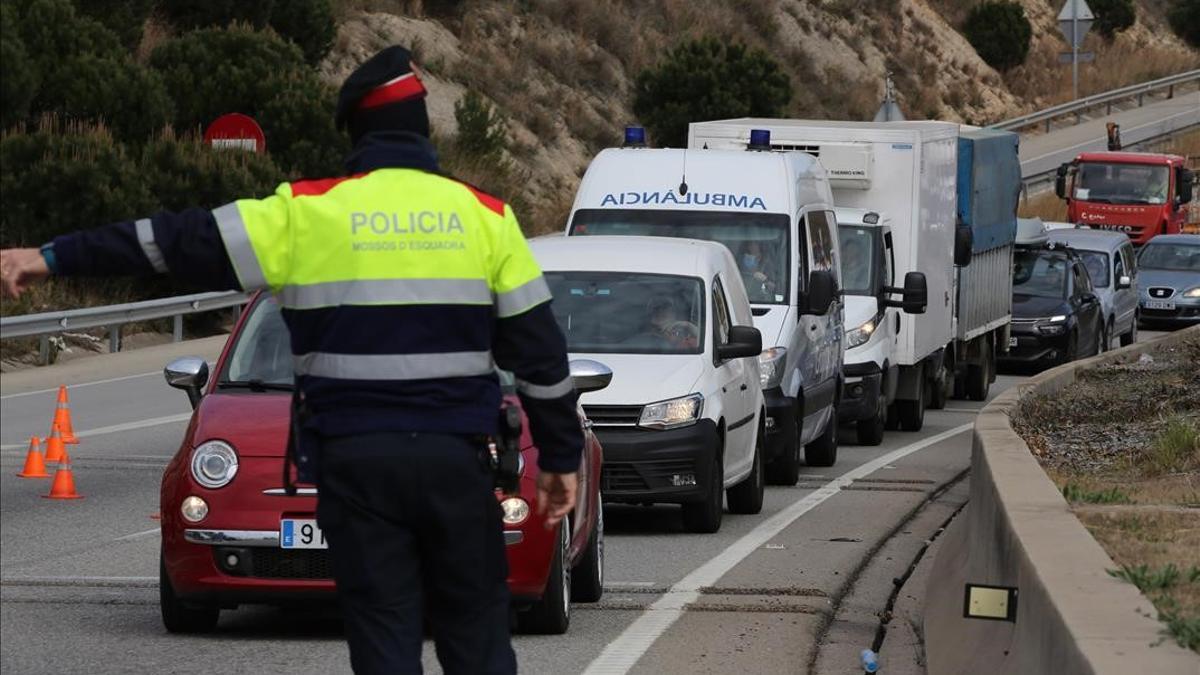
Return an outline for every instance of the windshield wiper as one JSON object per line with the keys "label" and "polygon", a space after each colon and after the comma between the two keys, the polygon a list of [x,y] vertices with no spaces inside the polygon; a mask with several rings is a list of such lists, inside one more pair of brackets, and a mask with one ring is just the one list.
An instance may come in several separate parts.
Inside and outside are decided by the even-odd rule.
{"label": "windshield wiper", "polygon": [[293,385],[289,384],[264,382],[260,379],[252,379],[247,381],[223,381],[218,383],[218,388],[233,388],[248,389],[254,392],[277,391],[285,391],[289,392],[293,391]]}

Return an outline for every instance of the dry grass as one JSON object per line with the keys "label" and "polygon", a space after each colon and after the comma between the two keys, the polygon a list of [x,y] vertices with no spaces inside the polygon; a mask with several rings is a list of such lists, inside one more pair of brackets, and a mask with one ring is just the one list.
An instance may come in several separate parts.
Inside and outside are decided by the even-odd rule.
{"label": "dry grass", "polygon": [[1030,197],[1022,197],[1017,214],[1023,218],[1040,218],[1044,221],[1064,222],[1067,218],[1067,209],[1066,202],[1058,197],[1053,191],[1046,191]]}

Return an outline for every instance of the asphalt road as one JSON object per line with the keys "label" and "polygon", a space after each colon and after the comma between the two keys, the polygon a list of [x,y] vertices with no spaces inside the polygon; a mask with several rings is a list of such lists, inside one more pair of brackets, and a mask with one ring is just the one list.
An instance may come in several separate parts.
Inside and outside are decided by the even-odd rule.
{"label": "asphalt road", "polygon": [[[843,443],[836,467],[805,470],[800,486],[768,489],[764,511],[756,516],[728,515],[716,535],[683,534],[675,507],[610,506],[606,511],[608,579],[605,597],[598,605],[575,605],[569,635],[514,637],[522,670],[535,673],[859,672],[858,652],[872,643],[895,577],[902,576],[928,540],[965,501],[972,421],[981,403],[952,400],[945,411],[930,411],[921,433],[891,432],[876,449]],[[210,672],[309,673],[349,672],[337,610],[318,607],[302,611],[255,607],[224,612],[217,633],[198,637],[170,636],[161,627],[157,608],[158,484],[164,466],[179,445],[189,407],[183,393],[167,388],[158,371],[171,356],[192,352],[215,358],[221,342],[213,339],[81,360],[60,366],[6,375],[0,383],[0,600],[0,669],[7,673]],[[17,479],[27,437],[44,433],[54,408],[54,386],[70,384],[73,419],[82,442],[71,451],[81,501],[42,500],[48,482]],[[919,567],[898,602],[880,658],[889,672],[919,672],[919,614],[924,580]],[[1022,378],[1002,374],[992,388],[993,397]],[[426,669],[438,672],[429,644]]]}

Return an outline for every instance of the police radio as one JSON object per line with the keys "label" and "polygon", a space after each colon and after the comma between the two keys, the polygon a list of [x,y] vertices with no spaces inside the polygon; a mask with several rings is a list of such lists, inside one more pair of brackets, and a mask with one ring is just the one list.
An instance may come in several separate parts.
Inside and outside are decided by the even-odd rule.
{"label": "police radio", "polygon": [[488,444],[490,465],[494,475],[495,487],[507,495],[515,495],[519,493],[521,465],[520,458],[520,441],[522,429],[521,416],[518,407],[509,405],[502,408],[500,412],[498,437]]}

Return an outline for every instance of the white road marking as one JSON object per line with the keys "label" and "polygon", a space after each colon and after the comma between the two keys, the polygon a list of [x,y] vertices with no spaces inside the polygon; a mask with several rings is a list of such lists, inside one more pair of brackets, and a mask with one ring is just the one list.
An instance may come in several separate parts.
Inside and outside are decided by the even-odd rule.
{"label": "white road marking", "polygon": [[656,586],[658,582],[648,581],[610,581],[605,583],[605,587],[610,590],[615,590],[631,588],[647,588]]}
{"label": "white road marking", "polygon": [[958,413],[962,413],[977,414],[981,412],[981,409],[974,409],[952,408],[943,408],[942,412]]}
{"label": "white road marking", "polygon": [[[68,390],[90,386],[146,377],[151,376],[157,376],[161,377],[161,370],[151,372],[105,379],[68,385]],[[1,400],[47,393],[53,393],[58,391],[58,386],[50,389],[45,389],[27,392],[16,393],[0,396]]]}
{"label": "white road marking", "polygon": [[137,539],[151,535],[160,533],[160,528],[158,527],[152,529],[115,538],[113,541],[124,541]]}
{"label": "white road marking", "polygon": [[763,522],[720,553],[676,583],[651,605],[592,661],[585,671],[585,675],[626,674],[649,649],[659,637],[679,619],[688,605],[698,600],[701,588],[712,585],[750,554],[761,547],[801,516],[836,494],[844,487],[899,459],[972,429],[973,424],[965,424],[880,456],[841,475]]}
{"label": "white road marking", "polygon": [[[182,414],[160,417],[75,432],[75,437],[81,438],[122,432],[186,421],[191,418],[192,413]],[[26,449],[28,444],[22,443],[0,445],[0,450]]]}
{"label": "white road marking", "polygon": [[152,584],[156,586],[158,582],[158,577],[141,576],[18,576],[16,577],[0,577],[0,585],[27,586],[111,586],[142,584]]}

